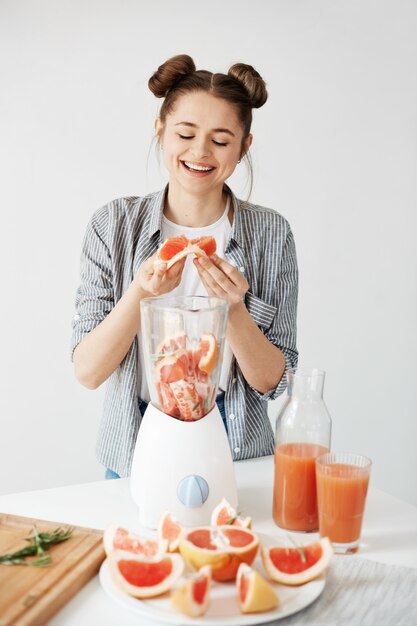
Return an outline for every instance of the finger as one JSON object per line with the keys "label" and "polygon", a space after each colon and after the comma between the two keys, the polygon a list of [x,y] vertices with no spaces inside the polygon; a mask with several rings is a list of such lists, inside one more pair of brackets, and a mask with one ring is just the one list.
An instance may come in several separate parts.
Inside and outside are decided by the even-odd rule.
{"label": "finger", "polygon": [[[194,262],[196,266],[201,280],[203,284],[207,290],[212,292],[212,295],[215,295],[219,297],[226,298],[228,294],[228,291],[207,271],[201,266],[196,259]],[[230,286],[232,284],[228,281]]]}
{"label": "finger", "polygon": [[228,292],[235,289],[239,285],[232,280],[230,276],[227,275],[213,263],[210,259],[204,257],[198,258],[198,264],[202,271],[210,275],[212,279],[220,285],[224,291]]}
{"label": "finger", "polygon": [[212,263],[224,273],[228,276],[230,280],[236,284],[237,284],[243,279],[241,272],[238,271],[236,267],[235,267],[224,259],[215,254],[214,254],[209,257]]}

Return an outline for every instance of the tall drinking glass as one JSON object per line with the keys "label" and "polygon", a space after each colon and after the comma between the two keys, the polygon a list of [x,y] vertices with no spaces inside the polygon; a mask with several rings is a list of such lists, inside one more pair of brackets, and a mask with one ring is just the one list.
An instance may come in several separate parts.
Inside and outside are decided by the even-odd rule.
{"label": "tall drinking glass", "polygon": [[327,537],[332,541],[335,552],[341,554],[355,553],[358,549],[372,462],[366,457],[357,454],[337,452],[324,454],[316,459],[316,473],[320,536]]}

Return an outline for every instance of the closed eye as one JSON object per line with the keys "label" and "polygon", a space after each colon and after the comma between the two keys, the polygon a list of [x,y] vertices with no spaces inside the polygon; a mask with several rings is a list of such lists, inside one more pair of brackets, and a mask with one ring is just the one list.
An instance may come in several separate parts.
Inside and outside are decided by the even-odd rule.
{"label": "closed eye", "polygon": [[[212,140],[215,145],[222,146],[227,146],[228,144],[229,143],[225,143],[214,140]],[[185,140],[189,140],[194,138],[194,136],[187,136],[180,134],[179,135],[180,138]]]}
{"label": "closed eye", "polygon": [[195,136],[186,136],[179,134],[179,137],[182,139],[191,139]]}
{"label": "closed eye", "polygon": [[219,146],[226,146],[229,144],[225,143],[219,142],[215,140],[213,140],[213,143]]}

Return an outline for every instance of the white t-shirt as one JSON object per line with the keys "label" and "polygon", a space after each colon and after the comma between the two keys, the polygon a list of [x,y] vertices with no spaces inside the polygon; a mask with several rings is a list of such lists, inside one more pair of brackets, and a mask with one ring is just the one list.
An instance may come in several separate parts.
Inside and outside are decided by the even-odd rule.
{"label": "white t-shirt", "polygon": [[[228,217],[230,202],[230,195],[228,195],[225,210],[222,216],[214,223],[203,227],[189,227],[181,226],[170,221],[163,214],[162,219],[162,234],[163,240],[173,237],[184,235],[189,239],[205,236],[213,236],[216,242],[216,253],[220,258],[225,258],[224,253],[231,231],[231,226]],[[180,285],[167,294],[167,297],[198,295],[196,296],[208,296],[207,291],[200,279],[196,268],[193,263],[194,255],[187,255]],[[150,397],[145,373],[144,359],[141,334],[139,331],[138,336],[140,370],[143,374],[140,380],[138,378],[138,395],[143,401],[150,402]],[[220,375],[219,388],[226,391],[232,356],[232,351],[227,341],[225,340],[223,361]]]}

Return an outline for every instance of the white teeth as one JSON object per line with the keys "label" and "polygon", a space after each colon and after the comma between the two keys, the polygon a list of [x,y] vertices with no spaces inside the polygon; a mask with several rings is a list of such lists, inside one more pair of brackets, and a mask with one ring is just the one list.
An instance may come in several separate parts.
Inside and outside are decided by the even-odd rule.
{"label": "white teeth", "polygon": [[186,166],[190,168],[191,169],[201,171],[209,171],[213,169],[212,167],[206,167],[198,165],[188,162],[184,162]]}

